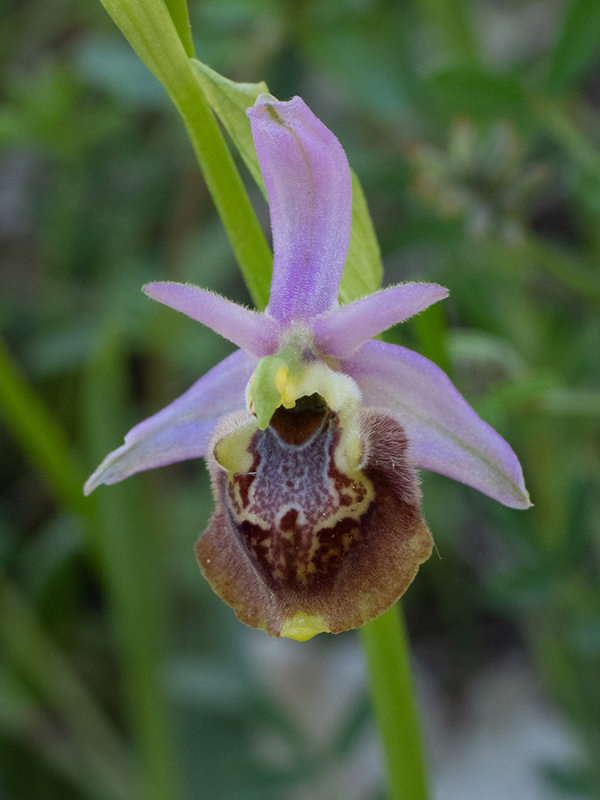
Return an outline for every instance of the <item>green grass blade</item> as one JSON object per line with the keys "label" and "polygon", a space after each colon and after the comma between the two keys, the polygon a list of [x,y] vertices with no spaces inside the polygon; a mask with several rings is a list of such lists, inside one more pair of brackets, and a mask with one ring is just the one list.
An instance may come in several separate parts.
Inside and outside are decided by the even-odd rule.
{"label": "green grass blade", "polygon": [[133,762],[125,744],[105,717],[68,661],[47,635],[27,601],[13,585],[0,574],[0,640],[8,658],[41,696],[43,700],[65,723],[91,781],[96,784],[99,791],[95,794],[111,800],[131,800],[137,783],[137,776],[133,768]]}
{"label": "green grass blade", "polygon": [[76,513],[89,516],[94,505],[85,503],[82,492],[83,473],[75,466],[71,449],[62,430],[50,412],[26,381],[1,340],[0,341],[0,409],[7,427],[42,477],[59,502]]}
{"label": "green grass blade", "polygon": [[[149,498],[143,495],[143,488],[139,480],[100,489],[97,493],[98,519],[97,542],[115,633],[131,725],[143,772],[143,800],[175,800],[181,796],[178,770],[175,763],[171,722],[162,680],[162,670],[166,636],[164,610],[167,605],[161,571],[162,558],[158,549],[157,532],[153,524]],[[87,373],[83,408],[87,418],[92,460],[97,463],[122,436],[122,421],[126,416],[126,360],[115,333],[109,333],[104,339],[96,356],[90,363]]]}

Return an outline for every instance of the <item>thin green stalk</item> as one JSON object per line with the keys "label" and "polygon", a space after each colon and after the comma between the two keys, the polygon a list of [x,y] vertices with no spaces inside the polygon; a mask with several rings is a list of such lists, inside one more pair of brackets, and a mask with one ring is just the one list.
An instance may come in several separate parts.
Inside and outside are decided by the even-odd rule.
{"label": "thin green stalk", "polygon": [[383,741],[389,788],[389,800],[427,800],[428,794],[420,729],[411,678],[407,637],[403,618],[397,604],[381,616],[362,628],[360,633],[368,668],[371,693],[380,732]]}
{"label": "thin green stalk", "polygon": [[264,308],[268,301],[272,258],[268,244],[252,207],[240,176],[224,138],[194,71],[168,9],[160,0],[101,0],[104,6],[140,57],[165,88],[184,121],[199,163],[253,300],[258,308]]}
{"label": "thin green stalk", "polygon": [[252,298],[257,308],[264,308],[268,303],[272,266],[272,255],[261,228],[246,193],[238,171],[215,118],[195,76],[190,70],[190,83],[186,88],[179,82],[173,96],[185,124],[208,187],[224,225],[233,250]]}

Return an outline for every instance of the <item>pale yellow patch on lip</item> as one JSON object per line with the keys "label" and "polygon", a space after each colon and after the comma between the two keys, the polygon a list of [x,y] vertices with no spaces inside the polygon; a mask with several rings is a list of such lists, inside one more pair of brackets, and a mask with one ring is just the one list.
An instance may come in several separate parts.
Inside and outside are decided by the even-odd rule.
{"label": "pale yellow patch on lip", "polygon": [[217,462],[225,469],[232,474],[249,472],[253,462],[253,457],[249,450],[250,442],[257,428],[256,422],[253,421],[239,427],[231,433],[222,438],[216,445],[214,449],[214,456]]}
{"label": "pale yellow patch on lip", "polygon": [[282,625],[280,635],[285,638],[289,638],[301,642],[307,641],[314,636],[320,633],[329,632],[323,617],[316,615],[306,615],[298,613]]}
{"label": "pale yellow patch on lip", "polygon": [[275,379],[276,388],[281,397],[281,405],[288,410],[294,407],[297,399],[292,382],[290,380],[290,375],[288,367],[282,365],[276,370]]}

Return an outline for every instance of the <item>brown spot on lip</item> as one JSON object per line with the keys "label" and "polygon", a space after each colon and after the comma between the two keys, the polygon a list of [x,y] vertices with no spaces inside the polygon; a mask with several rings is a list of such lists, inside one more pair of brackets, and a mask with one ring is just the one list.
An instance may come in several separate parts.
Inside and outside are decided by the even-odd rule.
{"label": "brown spot on lip", "polygon": [[280,522],[280,528],[284,531],[290,531],[294,530],[297,522],[298,516],[298,511],[295,509],[290,509],[282,518]]}

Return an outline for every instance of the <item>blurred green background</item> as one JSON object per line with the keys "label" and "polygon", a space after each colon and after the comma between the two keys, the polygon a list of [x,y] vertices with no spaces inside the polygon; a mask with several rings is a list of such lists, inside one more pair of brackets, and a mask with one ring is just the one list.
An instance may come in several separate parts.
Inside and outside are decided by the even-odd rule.
{"label": "blurred green background", "polygon": [[[230,350],[215,334],[143,297],[139,286],[149,280],[192,281],[244,302],[247,295],[181,123],[162,89],[132,52],[98,1],[24,0],[1,3],[0,214],[2,347],[0,357],[0,799],[152,798],[381,800],[384,786],[357,637],[351,633],[298,645],[244,629],[210,591],[197,570],[192,549],[212,510],[207,474],[201,461],[171,466],[82,498],[80,484],[133,424],[167,404]],[[521,459],[535,508],[514,512],[439,476],[423,474],[424,509],[438,546],[404,599],[436,799],[600,798],[600,149],[600,4],[595,0],[419,0],[405,1],[190,0],[197,57],[233,80],[265,81],[280,99],[299,93],[341,140],[365,190],[382,249],[386,281],[431,280],[450,287],[450,299],[387,335],[439,362],[482,415],[508,439]],[[250,188],[260,218],[269,224],[263,199]]]}

